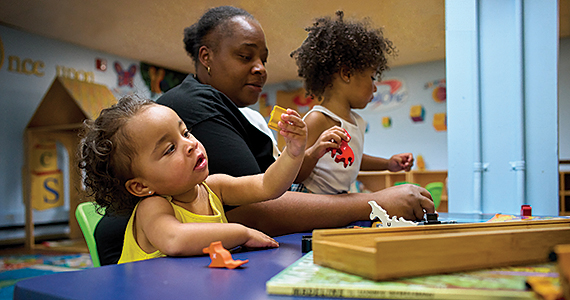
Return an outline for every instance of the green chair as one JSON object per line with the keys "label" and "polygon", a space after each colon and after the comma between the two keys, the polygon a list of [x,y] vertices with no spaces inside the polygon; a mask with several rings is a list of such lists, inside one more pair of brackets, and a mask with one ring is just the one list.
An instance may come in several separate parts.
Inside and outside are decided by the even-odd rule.
{"label": "green chair", "polygon": [[406,184],[413,184],[419,186],[420,186],[419,184],[411,182],[403,181],[397,181],[399,182],[394,182],[394,186],[396,186]]}
{"label": "green chair", "polygon": [[[97,267],[101,266],[97,250],[96,242],[94,236],[95,229],[98,223],[103,216],[97,212],[96,205],[92,202],[83,202],[78,205],[75,214],[79,225],[81,229],[87,244],[89,250],[93,265],[93,267]],[[104,211],[100,212],[103,213]]]}
{"label": "green chair", "polygon": [[431,193],[436,211],[440,204],[443,191],[444,184],[441,182],[434,182],[427,184],[425,188]]}

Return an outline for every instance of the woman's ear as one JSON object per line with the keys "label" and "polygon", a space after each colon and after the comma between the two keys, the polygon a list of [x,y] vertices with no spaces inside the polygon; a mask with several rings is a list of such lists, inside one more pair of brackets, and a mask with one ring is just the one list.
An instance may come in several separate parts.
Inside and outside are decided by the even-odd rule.
{"label": "woman's ear", "polygon": [[145,197],[153,194],[154,192],[138,178],[128,180],[125,184],[125,187],[129,193],[130,193],[135,196],[140,197]]}
{"label": "woman's ear", "polygon": [[200,62],[200,64],[202,64],[204,68],[208,69],[210,66],[210,61],[211,50],[206,46],[204,45],[200,47],[198,55],[198,58]]}

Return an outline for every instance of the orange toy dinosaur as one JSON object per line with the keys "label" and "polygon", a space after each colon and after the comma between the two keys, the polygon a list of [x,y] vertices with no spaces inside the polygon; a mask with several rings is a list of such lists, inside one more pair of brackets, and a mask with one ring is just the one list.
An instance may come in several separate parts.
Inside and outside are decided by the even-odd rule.
{"label": "orange toy dinosaur", "polygon": [[233,269],[238,267],[248,262],[250,260],[233,260],[229,251],[223,247],[221,241],[217,241],[211,243],[209,247],[203,248],[203,253],[209,253],[210,257],[212,261],[209,267],[212,268],[226,268]]}

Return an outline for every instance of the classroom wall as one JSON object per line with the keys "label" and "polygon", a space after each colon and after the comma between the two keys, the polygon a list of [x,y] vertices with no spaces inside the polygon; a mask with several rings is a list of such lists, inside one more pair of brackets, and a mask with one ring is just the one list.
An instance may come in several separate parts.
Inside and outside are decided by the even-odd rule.
{"label": "classroom wall", "polygon": [[[0,25],[0,145],[0,194],[0,228],[23,225],[25,220],[21,183],[23,160],[23,134],[26,126],[60,68],[93,73],[95,83],[104,84],[118,97],[131,93],[137,93],[150,98],[150,93],[139,71],[133,77],[133,86],[119,86],[118,76],[112,65],[118,61],[124,70],[134,64],[139,68],[139,62],[27,33]],[[433,91],[436,86],[445,84],[445,61],[437,61],[428,63],[393,68],[384,74],[383,79],[400,81],[403,85],[391,95],[384,86],[379,86],[379,92],[385,101],[371,103],[366,109],[358,111],[369,124],[365,145],[365,153],[386,157],[396,153],[409,152],[423,156],[427,169],[438,170],[447,169],[447,131],[436,131],[432,125],[434,113],[446,113],[446,102],[434,102]],[[570,159],[570,38],[560,40],[559,67],[559,150],[561,159]],[[33,213],[36,223],[47,223],[57,221],[66,221],[68,217],[68,207]],[[289,90],[301,87],[301,83],[297,81],[265,86],[264,91],[268,97],[268,104],[275,104],[275,95],[278,90]],[[422,105],[424,109],[424,121],[414,123],[410,116],[411,105]],[[26,63],[24,69],[19,72],[9,65],[9,56],[16,56]],[[106,71],[97,70],[95,62],[97,58],[106,59],[108,66]],[[12,236],[0,229],[0,240],[23,237],[23,231]],[[382,124],[382,117],[391,117],[391,126],[385,128]],[[66,161],[65,153],[58,151],[59,161]],[[259,105],[252,108],[259,109]]]}
{"label": "classroom wall", "polygon": [[[23,136],[26,126],[54,79],[59,69],[60,75],[64,73],[83,79],[85,74],[92,74],[94,83],[106,85],[116,97],[135,92],[149,98],[149,90],[146,86],[139,71],[139,62],[80,47],[70,44],[38,36],[0,25],[0,123],[1,129],[0,146],[0,227],[21,226],[25,223],[22,189],[22,176],[21,171],[24,161]],[[68,220],[68,201],[66,206],[48,210],[34,212],[34,219],[37,224]],[[115,62],[119,63],[123,71],[134,65],[138,70],[132,79],[133,86],[119,84],[118,75],[114,67]],[[59,168],[65,171],[66,154],[61,147],[58,152]],[[107,60],[107,68],[104,72],[96,69],[96,58]],[[14,236],[5,231],[0,231],[0,240],[15,238],[24,233],[18,233]],[[20,64],[16,66],[14,57],[20,59]]]}
{"label": "classroom wall", "polygon": [[[366,154],[388,158],[393,154],[407,152],[413,153],[415,157],[422,155],[427,170],[447,170],[447,138],[446,131],[437,131],[433,125],[434,113],[446,113],[446,101],[436,102],[433,97],[434,88],[445,87],[445,61],[438,61],[394,68],[386,72],[381,79],[385,81],[396,81],[401,83],[400,87],[391,94],[387,85],[377,84],[378,88],[375,98],[365,109],[355,111],[361,115],[367,122],[368,126],[365,136],[364,150]],[[269,106],[276,103],[276,92],[280,90],[295,90],[303,86],[300,81],[269,85],[264,88]],[[424,108],[423,121],[414,122],[410,114],[411,106],[420,105]],[[392,125],[385,127],[382,123],[384,117],[389,117]],[[308,107],[300,108],[301,113],[307,112]],[[259,109],[259,105],[253,105],[253,109]],[[384,101],[379,101],[380,97]]]}

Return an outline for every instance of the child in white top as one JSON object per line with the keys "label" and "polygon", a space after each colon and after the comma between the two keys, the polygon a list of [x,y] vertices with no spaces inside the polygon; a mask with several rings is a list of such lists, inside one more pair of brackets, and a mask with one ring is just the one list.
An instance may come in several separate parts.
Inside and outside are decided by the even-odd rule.
{"label": "child in white top", "polygon": [[[126,96],[115,105],[102,111],[100,116],[94,121],[86,121],[86,132],[80,146],[80,167],[86,174],[84,181],[87,193],[93,197],[99,206],[118,212],[131,213],[132,232],[126,232],[125,242],[129,234],[134,235],[135,246],[140,248],[140,256],[124,260],[122,256],[121,262],[131,261],[160,256],[189,256],[202,254],[202,250],[212,242],[219,241],[228,249],[241,245],[248,247],[278,247],[278,243],[264,233],[236,223],[226,223],[222,206],[213,204],[217,201],[223,204],[236,205],[263,201],[279,197],[291,186],[301,165],[306,142],[306,127],[298,113],[290,109],[282,115],[283,122],[279,123],[280,133],[286,140],[287,146],[276,161],[262,174],[240,177],[219,174],[209,175],[207,154],[200,142],[193,137],[184,123],[172,109],[154,102]],[[203,216],[219,216],[217,223],[183,223],[175,212],[180,207],[199,219]]]}
{"label": "child in white top", "polygon": [[[324,194],[334,194],[347,192],[360,171],[372,171],[389,170],[393,172],[404,170],[409,171],[413,165],[413,155],[409,153],[397,154],[388,159],[363,154],[364,133],[366,125],[364,121],[353,109],[363,109],[373,98],[373,94],[376,90],[375,80],[384,71],[388,69],[386,56],[395,52],[391,42],[384,38],[381,30],[372,28],[366,21],[343,21],[343,11],[338,11],[334,20],[329,17],[318,18],[311,27],[307,28],[308,36],[301,46],[290,54],[297,62],[299,76],[303,78],[306,92],[322,102],[306,114],[304,118],[308,128],[308,138],[303,165],[295,182],[302,183],[300,191]],[[326,153],[332,149],[338,149],[344,139],[355,154],[353,164],[345,167],[342,162],[338,163]]]}

